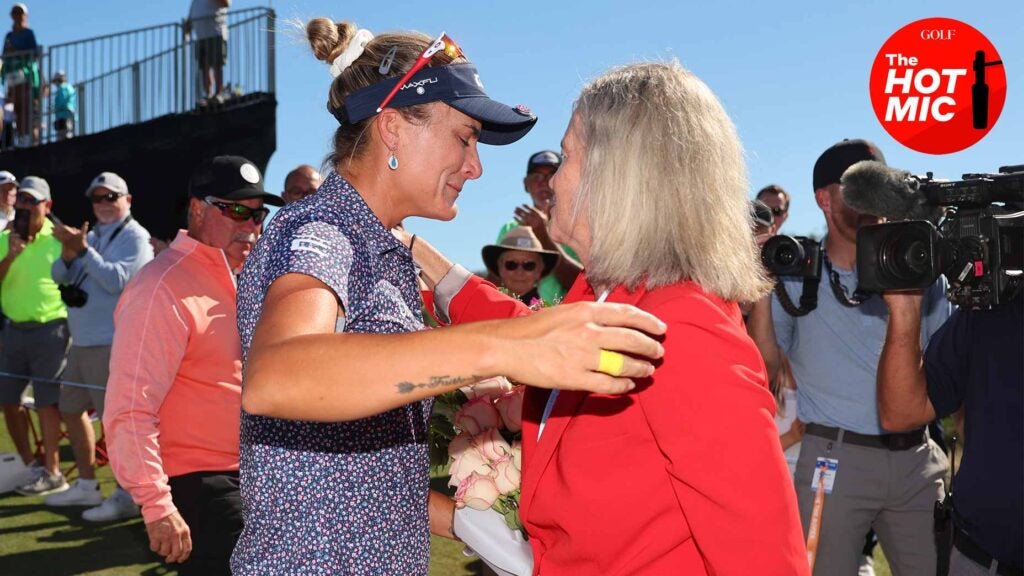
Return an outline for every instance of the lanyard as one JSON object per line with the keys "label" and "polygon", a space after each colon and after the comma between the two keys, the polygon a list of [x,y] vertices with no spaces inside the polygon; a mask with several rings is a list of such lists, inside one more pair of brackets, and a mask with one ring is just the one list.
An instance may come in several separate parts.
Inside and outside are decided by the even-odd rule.
{"label": "lanyard", "polygon": [[[538,441],[539,441],[545,427],[546,422],[552,411],[557,399],[559,391],[558,389],[553,389],[550,394],[544,409],[541,420],[538,427]],[[605,289],[595,302],[604,302],[609,294],[609,290]]]}
{"label": "lanyard", "polygon": [[[104,250],[108,248],[114,241],[127,224],[134,219],[130,213],[113,232],[103,247],[96,250],[102,256]],[[81,274],[73,284],[77,288],[79,288],[89,273],[83,269]],[[97,232],[97,240],[99,240],[99,235]]]}

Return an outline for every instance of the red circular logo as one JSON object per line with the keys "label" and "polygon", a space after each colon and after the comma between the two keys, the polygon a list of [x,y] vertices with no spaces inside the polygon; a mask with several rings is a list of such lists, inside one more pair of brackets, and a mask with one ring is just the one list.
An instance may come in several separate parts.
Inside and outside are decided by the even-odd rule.
{"label": "red circular logo", "polygon": [[960,21],[947,18],[929,18],[914,22],[900,29],[887,40],[875,57],[870,76],[870,91],[873,108],[877,117],[890,136],[911,149],[929,154],[947,154],[962,150],[976,143],[989,132],[1001,113],[1006,97],[1006,72],[1001,58],[993,45],[980,31]]}

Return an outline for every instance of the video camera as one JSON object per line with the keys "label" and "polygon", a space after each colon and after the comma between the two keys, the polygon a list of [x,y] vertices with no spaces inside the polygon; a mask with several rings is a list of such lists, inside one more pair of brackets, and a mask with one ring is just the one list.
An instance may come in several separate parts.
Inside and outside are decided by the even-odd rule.
{"label": "video camera", "polygon": [[936,226],[928,220],[913,220],[866,226],[859,230],[857,241],[857,263],[859,286],[874,292],[928,288],[943,274],[949,282],[948,300],[964,309],[988,309],[1009,301],[1018,293],[1024,281],[1024,165],[1000,167],[998,174],[965,174],[960,181],[936,181],[929,172],[926,177],[909,176],[905,184],[923,197],[924,204],[944,211]]}

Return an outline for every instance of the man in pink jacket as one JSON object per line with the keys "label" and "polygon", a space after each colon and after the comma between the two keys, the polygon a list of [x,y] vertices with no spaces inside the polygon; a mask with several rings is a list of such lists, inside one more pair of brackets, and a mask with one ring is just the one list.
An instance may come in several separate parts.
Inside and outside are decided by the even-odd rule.
{"label": "man in pink jacket", "polygon": [[242,526],[238,479],[241,396],[241,349],[236,320],[236,276],[257,239],[268,211],[263,204],[284,205],[280,197],[265,193],[259,169],[242,157],[219,156],[201,166],[191,179],[187,231],[180,231],[172,244],[133,278],[118,302],[104,419],[109,458],[118,481],[141,507],[151,548],[170,563],[183,562],[178,574],[229,574],[228,560]]}

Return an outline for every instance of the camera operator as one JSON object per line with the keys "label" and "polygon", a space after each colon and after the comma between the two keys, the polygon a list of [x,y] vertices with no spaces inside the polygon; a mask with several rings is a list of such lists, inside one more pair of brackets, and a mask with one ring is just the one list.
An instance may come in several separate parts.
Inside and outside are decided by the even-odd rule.
{"label": "camera operator", "polygon": [[913,429],[935,418],[948,415],[965,408],[965,453],[969,453],[952,481],[953,502],[954,548],[950,562],[950,576],[994,574],[1020,575],[1024,566],[1024,448],[1024,370],[1021,353],[1024,347],[1024,298],[1019,294],[1007,303],[989,310],[958,310],[932,338],[924,354],[917,334],[921,323],[921,292],[886,292],[884,298],[890,310],[887,333],[877,376],[878,399],[883,428],[894,431]]}
{"label": "camera operator", "polygon": [[[941,500],[947,458],[922,427],[900,434],[888,434],[880,424],[874,384],[879,355],[886,331],[886,308],[880,297],[871,297],[857,290],[856,243],[858,229],[881,219],[854,211],[844,201],[839,181],[846,168],[861,160],[885,161],[880,150],[865,140],[844,140],[827,149],[816,161],[813,173],[815,199],[827,223],[827,234],[820,249],[824,271],[816,279],[784,278],[774,295],[758,301],[748,318],[748,330],[763,354],[770,377],[774,377],[785,354],[797,382],[798,418],[807,424],[794,480],[805,534],[809,531],[818,486],[814,472],[824,463],[835,471],[826,475],[826,487],[814,568],[817,575],[847,575],[857,573],[867,532],[875,530],[895,574],[934,576],[937,558],[933,527],[934,502]],[[922,303],[924,321],[918,338],[926,339],[948,318],[950,307],[938,283],[928,291]],[[799,294],[805,281],[817,304],[798,312],[780,303],[779,290],[784,289],[790,295]]]}
{"label": "camera operator", "polygon": [[[91,408],[102,417],[114,329],[113,312],[121,293],[132,276],[153,257],[148,232],[130,215],[131,197],[126,183],[117,173],[105,172],[96,177],[85,192],[97,221],[93,230],[86,221],[80,229],[60,224],[55,225],[54,234],[61,243],[61,256],[51,267],[52,278],[60,285],[61,295],[68,308],[68,322],[72,340],[64,379],[71,383],[62,386],[58,407],[68,432],[80,478],[66,491],[48,496],[44,504],[51,506],[90,506],[81,516],[88,521],[109,521],[139,514],[129,495],[118,487],[105,502],[95,476],[95,437],[87,411]],[[92,386],[88,388],[78,387],[78,382]]]}

